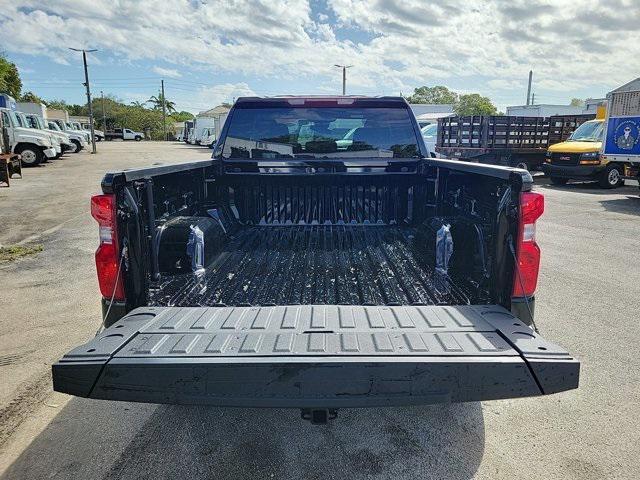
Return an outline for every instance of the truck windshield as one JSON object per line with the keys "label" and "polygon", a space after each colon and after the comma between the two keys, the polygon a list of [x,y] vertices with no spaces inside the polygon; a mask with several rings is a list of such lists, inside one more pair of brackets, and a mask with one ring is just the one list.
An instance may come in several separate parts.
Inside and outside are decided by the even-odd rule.
{"label": "truck windshield", "polygon": [[17,125],[24,128],[31,128],[28,124],[25,117],[24,118],[24,114],[20,113],[14,113],[16,121],[17,121]]}
{"label": "truck windshield", "polygon": [[585,122],[576,129],[570,136],[566,141],[580,141],[601,142],[603,139],[603,122]]}
{"label": "truck windshield", "polygon": [[409,109],[403,108],[274,107],[270,108],[239,108],[234,111],[224,143],[222,155],[225,159],[274,158],[343,158],[382,157],[405,158],[420,157],[420,152]]}

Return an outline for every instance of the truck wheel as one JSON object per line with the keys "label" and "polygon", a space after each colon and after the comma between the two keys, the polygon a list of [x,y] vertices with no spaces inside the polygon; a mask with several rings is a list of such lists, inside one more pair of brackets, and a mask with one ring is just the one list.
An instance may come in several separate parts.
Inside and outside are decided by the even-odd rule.
{"label": "truck wheel", "polygon": [[142,139],[140,136],[136,136],[135,139],[135,141],[141,141]]}
{"label": "truck wheel", "polygon": [[599,181],[599,185],[603,188],[610,189],[615,188],[620,186],[625,182],[622,178],[622,174],[620,166],[615,164],[613,165],[608,165],[606,169],[602,172]]}
{"label": "truck wheel", "polygon": [[72,145],[73,145],[69,150],[70,153],[76,153],[80,150],[81,146],[79,141],[75,140],[71,140]]}
{"label": "truck wheel", "polygon": [[39,149],[35,147],[27,146],[23,146],[15,151],[20,154],[22,158],[22,164],[26,166],[36,166],[42,162],[44,158],[43,152]]}
{"label": "truck wheel", "polygon": [[552,177],[550,177],[550,180],[552,184],[557,185],[563,185],[567,184],[568,180],[569,179],[564,178]]}
{"label": "truck wheel", "polygon": [[523,169],[528,171],[529,170],[528,166],[526,162],[519,162],[518,164],[517,162],[516,168],[518,168]]}

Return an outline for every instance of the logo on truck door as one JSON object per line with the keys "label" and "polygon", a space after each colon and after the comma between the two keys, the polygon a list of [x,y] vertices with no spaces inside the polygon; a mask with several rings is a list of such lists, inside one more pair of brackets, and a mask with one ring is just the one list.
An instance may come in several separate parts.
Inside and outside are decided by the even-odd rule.
{"label": "logo on truck door", "polygon": [[605,154],[627,154],[636,155],[640,154],[640,117],[624,117],[620,118],[610,118],[607,128],[607,136],[605,148]]}

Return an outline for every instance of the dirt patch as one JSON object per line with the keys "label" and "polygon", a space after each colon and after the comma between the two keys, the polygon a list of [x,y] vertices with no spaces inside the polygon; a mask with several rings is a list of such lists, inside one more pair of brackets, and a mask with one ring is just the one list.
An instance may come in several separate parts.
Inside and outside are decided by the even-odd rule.
{"label": "dirt patch", "polygon": [[31,245],[18,245],[0,246],[0,263],[8,263],[27,256],[34,255],[44,250],[43,244],[35,244]]}
{"label": "dirt patch", "polygon": [[9,404],[0,409],[0,452],[4,445],[16,429],[28,416],[32,414],[36,407],[46,399],[50,392],[49,386],[51,381],[51,376],[50,371],[46,371],[31,382],[25,384],[19,389],[14,398]]}

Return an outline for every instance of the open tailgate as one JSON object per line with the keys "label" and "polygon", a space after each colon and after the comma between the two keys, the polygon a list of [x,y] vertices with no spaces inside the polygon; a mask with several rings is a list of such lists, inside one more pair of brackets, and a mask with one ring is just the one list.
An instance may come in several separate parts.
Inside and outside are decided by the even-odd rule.
{"label": "open tailgate", "polygon": [[53,383],[56,391],[88,398],[158,403],[259,407],[335,408],[473,401],[542,395],[578,388],[579,362],[563,349],[545,340],[500,306],[305,306],[187,308],[183,307],[143,307],[135,310],[85,344],[71,351],[53,366]]}

